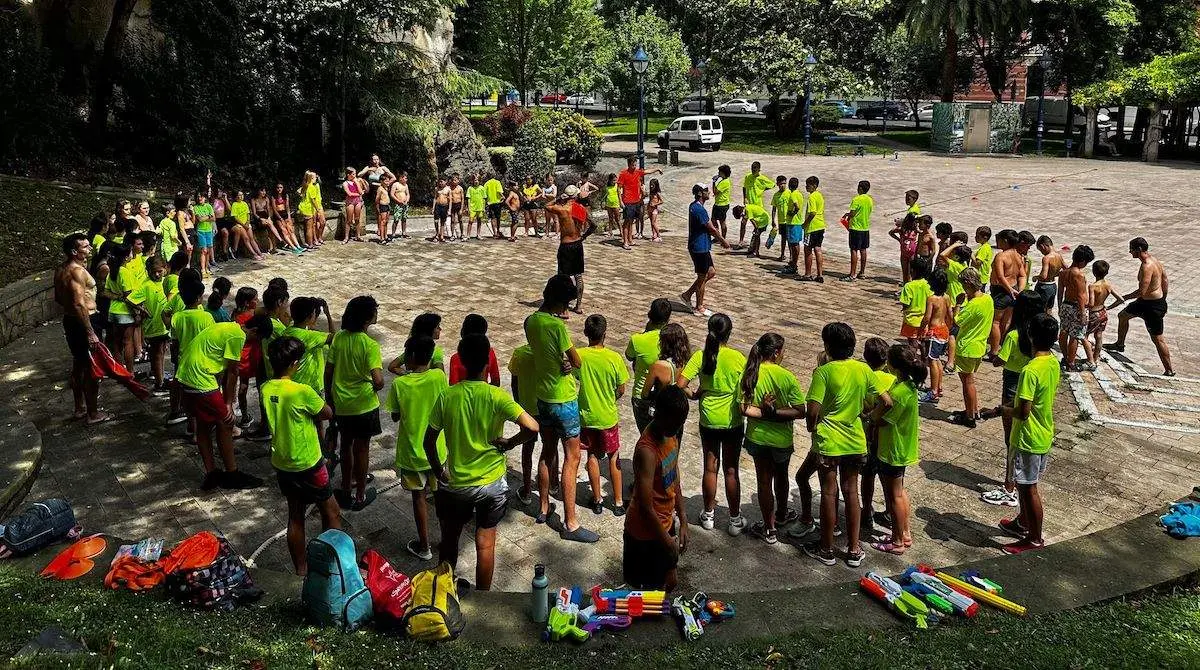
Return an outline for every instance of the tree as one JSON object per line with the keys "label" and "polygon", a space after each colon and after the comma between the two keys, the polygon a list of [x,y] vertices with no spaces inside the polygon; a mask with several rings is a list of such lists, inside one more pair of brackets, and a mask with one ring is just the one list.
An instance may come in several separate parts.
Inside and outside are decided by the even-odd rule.
{"label": "tree", "polygon": [[508,81],[518,90],[522,104],[526,103],[527,92],[539,84],[550,83],[551,77],[565,82],[568,73],[581,66],[586,66],[586,53],[597,45],[602,34],[602,25],[594,10],[594,4],[588,0],[487,0],[481,10],[483,21],[480,37],[482,48],[480,67],[485,73]]}
{"label": "tree", "polygon": [[[938,89],[941,81],[944,47],[940,38],[932,40],[915,38],[901,25],[886,39],[877,40],[871,44],[872,69],[884,92],[890,93],[891,97],[906,102],[916,119],[919,102]],[[956,92],[968,89],[973,73],[973,56],[968,53],[958,56],[955,83]],[[920,128],[920,119],[915,122]]]}
{"label": "tree", "polygon": [[641,78],[644,85],[646,106],[651,110],[666,111],[687,94],[690,60],[680,35],[669,27],[666,21],[649,9],[638,15],[633,9],[626,9],[618,15],[611,30],[613,56],[607,69],[607,77],[610,87],[609,91],[628,108],[636,108],[638,101],[638,76],[631,70],[630,59],[638,46],[642,46],[649,58],[648,70]]}
{"label": "tree", "polygon": [[612,41],[602,19],[594,10],[594,0],[570,0],[574,7],[572,12],[574,16],[568,34],[564,35],[545,63],[541,79],[551,90],[578,93],[587,93],[605,87],[607,74],[616,55]]}
{"label": "tree", "polygon": [[[1015,35],[1020,36],[1019,29],[1028,13],[1029,0],[904,0],[904,12],[907,25],[914,36],[926,39],[940,38],[944,46],[940,82],[940,95],[943,102],[953,102],[961,38],[966,33],[974,37],[978,47],[981,39],[984,46],[992,41],[1008,43]],[[998,71],[997,61],[1006,61],[1010,52],[1006,47],[994,53],[980,53],[981,59],[992,61],[982,63],[985,69],[990,68],[988,84],[992,84],[992,72]],[[993,92],[1000,98],[993,83]]]}

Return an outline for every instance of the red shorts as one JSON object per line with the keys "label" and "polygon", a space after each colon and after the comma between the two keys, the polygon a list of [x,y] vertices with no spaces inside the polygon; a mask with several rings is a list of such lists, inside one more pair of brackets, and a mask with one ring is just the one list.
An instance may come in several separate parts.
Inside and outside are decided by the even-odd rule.
{"label": "red shorts", "polygon": [[921,330],[920,327],[915,327],[905,323],[902,326],[900,333],[900,337],[904,338],[913,339],[919,338]]}
{"label": "red shorts", "polygon": [[619,425],[607,429],[585,428],[581,429],[580,438],[582,445],[590,455],[599,457],[615,455],[619,451],[620,443]]}
{"label": "red shorts", "polygon": [[256,377],[261,364],[262,356],[262,348],[256,340],[253,345],[249,344],[243,347],[240,360],[237,369],[239,377],[243,379],[248,379],[252,377]]}
{"label": "red shorts", "polygon": [[184,386],[182,396],[184,411],[199,422],[213,424],[224,421],[230,411],[224,400],[222,392],[218,389],[206,392],[198,392]]}

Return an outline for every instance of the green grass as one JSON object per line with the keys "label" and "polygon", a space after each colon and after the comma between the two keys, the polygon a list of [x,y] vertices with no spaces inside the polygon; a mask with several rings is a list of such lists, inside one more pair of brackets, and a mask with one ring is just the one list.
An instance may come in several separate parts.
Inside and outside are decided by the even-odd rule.
{"label": "green grass", "polygon": [[[615,115],[610,121],[602,118],[592,120],[602,134],[633,134],[637,132],[637,114],[632,115]],[[664,115],[647,115],[647,129],[648,135],[653,135],[667,127],[677,117]]]}
{"label": "green grass", "polygon": [[[0,667],[29,668],[83,667],[92,668],[320,668],[410,667],[479,670],[502,667],[625,668],[788,668],[792,667],[919,668],[971,668],[1196,667],[1200,662],[1200,593],[1182,590],[1055,614],[1020,619],[989,610],[970,622],[958,621],[927,632],[901,629],[839,631],[806,630],[787,635],[744,640],[728,647],[703,642],[650,649],[630,648],[638,634],[636,625],[624,635],[631,645],[537,645],[516,649],[500,649],[476,642],[429,646],[367,631],[347,634],[305,626],[294,609],[280,605],[243,609],[227,614],[195,613],[161,600],[159,595],[104,591],[71,583],[44,581],[19,566],[0,565],[0,588],[7,605],[0,609],[0,658],[6,659],[48,625],[56,625],[85,642],[97,655],[82,663],[47,656],[22,662],[0,662]],[[864,598],[862,607],[877,606]]]}
{"label": "green grass", "polygon": [[929,150],[930,146],[930,130],[902,130],[900,131],[891,131],[879,135],[883,138],[904,144],[920,150]]}

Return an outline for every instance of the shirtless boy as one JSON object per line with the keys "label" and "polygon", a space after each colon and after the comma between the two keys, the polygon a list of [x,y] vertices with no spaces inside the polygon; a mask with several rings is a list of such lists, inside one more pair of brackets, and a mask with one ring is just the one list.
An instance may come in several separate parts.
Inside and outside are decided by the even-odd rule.
{"label": "shirtless boy", "polygon": [[918,237],[915,258],[922,258],[926,260],[931,268],[935,266],[935,258],[937,251],[937,239],[931,229],[933,225],[933,220],[931,216],[927,215],[922,215],[915,218],[918,225]]}
{"label": "shirtless boy", "polygon": [[[377,236],[380,242],[385,242],[388,228],[388,222],[391,217],[391,209],[392,205],[391,188],[394,183],[394,177],[388,172],[384,177],[376,193],[377,225]],[[356,239],[362,239],[366,234],[360,225]]]}
{"label": "shirtless boy", "polygon": [[93,249],[84,234],[71,234],[63,240],[62,247],[66,260],[56,271],[54,277],[54,290],[55,300],[63,309],[63,327],[72,359],[70,382],[74,398],[74,418],[86,418],[88,425],[95,425],[113,417],[98,411],[98,383],[91,373],[91,351],[101,345],[92,320],[97,318],[96,301],[96,282],[86,269],[86,263]]}
{"label": "shirtless boy", "polygon": [[[510,180],[507,184],[507,194],[504,200],[504,204],[510,215],[510,233],[509,242],[516,242],[516,231],[518,223],[518,214],[521,204],[520,196],[517,189],[517,182]],[[527,226],[526,231],[526,236],[530,234]]]}
{"label": "shirtless boy", "polygon": [[[1108,321],[1108,310],[1126,301],[1116,290],[1106,278],[1111,268],[1107,261],[1099,260],[1092,263],[1092,272],[1096,280],[1089,288],[1089,310],[1087,332],[1087,336],[1094,339],[1089,354],[1088,366],[1095,367],[1103,344],[1103,337]],[[1111,305],[1106,304],[1110,297],[1115,299]]]}
{"label": "shirtless boy", "polygon": [[1058,284],[1058,279],[1064,268],[1065,262],[1061,254],[1054,249],[1053,242],[1049,236],[1043,235],[1037,239],[1036,247],[1042,255],[1041,267],[1034,288],[1046,301],[1046,313],[1051,313],[1056,300],[1061,301],[1063,297],[1063,288]]}
{"label": "shirtless boy", "polygon": [[[392,220],[390,228],[390,233],[387,238],[389,240],[398,238],[405,239],[409,237],[407,233],[407,215],[411,195],[409,190],[407,173],[402,170],[391,185],[390,192],[392,203]],[[396,235],[397,225],[399,225],[400,233]]]}
{"label": "shirtless boy", "polygon": [[459,175],[455,174],[450,177],[450,203],[449,218],[450,238],[462,241],[466,240],[463,224],[464,195],[465,191],[461,183]]}
{"label": "shirtless boy", "polygon": [[932,294],[926,298],[926,308],[920,329],[925,339],[925,356],[930,375],[930,390],[924,398],[927,402],[937,403],[942,396],[943,367],[946,363],[950,339],[951,307],[949,300],[946,296],[948,281],[945,271],[937,268],[930,275],[929,284]]}
{"label": "shirtless boy", "polygon": [[1027,266],[1016,246],[1017,242],[1017,232],[1006,228],[997,234],[997,242],[1000,250],[993,259],[989,290],[995,306],[994,318],[988,344],[988,358],[993,357],[999,350],[1001,334],[1007,331],[1016,297],[1023,289],[1026,282]]}
{"label": "shirtless boy", "polygon": [[557,254],[557,274],[571,276],[576,288],[576,299],[571,311],[580,314],[584,313],[581,308],[584,287],[584,251],[583,238],[591,231],[585,217],[581,224],[572,216],[576,204],[573,199],[578,195],[578,188],[571,184],[559,194],[556,200],[545,205],[546,212],[553,217],[560,235],[560,242]]}
{"label": "shirtless boy", "polygon": [[1060,348],[1063,353],[1062,368],[1069,371],[1096,370],[1094,365],[1076,366],[1075,359],[1078,345],[1082,342],[1088,362],[1094,357],[1087,339],[1087,322],[1090,305],[1090,298],[1085,271],[1087,266],[1094,258],[1094,253],[1088,245],[1082,245],[1075,248],[1072,254],[1072,265],[1060,274],[1059,289],[1062,294],[1059,309],[1060,328],[1059,339]]}
{"label": "shirtless boy", "polygon": [[447,242],[444,232],[444,227],[449,216],[450,195],[451,189],[444,177],[439,177],[436,183],[433,212],[434,236],[427,240],[442,243]]}
{"label": "shirtless boy", "polygon": [[1147,332],[1151,337],[1164,368],[1164,376],[1175,376],[1167,343],[1164,334],[1164,318],[1167,312],[1168,278],[1162,263],[1148,252],[1149,244],[1144,238],[1139,237],[1129,241],[1129,254],[1140,262],[1137,289],[1123,296],[1126,300],[1132,299],[1131,303],[1119,313],[1118,338],[1116,342],[1103,347],[1111,351],[1123,352],[1130,320],[1137,318],[1143,319]]}

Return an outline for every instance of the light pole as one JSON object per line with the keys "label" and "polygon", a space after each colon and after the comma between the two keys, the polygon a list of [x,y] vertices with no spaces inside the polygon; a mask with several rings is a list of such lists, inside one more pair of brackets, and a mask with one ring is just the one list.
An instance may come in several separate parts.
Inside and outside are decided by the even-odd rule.
{"label": "light pole", "polygon": [[1044,53],[1038,58],[1039,72],[1039,94],[1037,115],[1036,144],[1037,154],[1042,156],[1043,148],[1044,120],[1044,107],[1045,89],[1046,71],[1049,61],[1049,55]]}
{"label": "light pole", "polygon": [[705,59],[700,59],[695,67],[699,73],[700,83],[700,88],[702,108],[704,114],[710,114],[714,111],[709,108],[705,88],[705,72],[707,65]]}
{"label": "light pole", "polygon": [[644,87],[644,77],[649,65],[649,59],[643,47],[639,45],[632,56],[630,64],[637,77],[638,83],[639,107],[638,111],[637,152],[639,168],[644,170],[645,166],[644,138],[645,132]]}
{"label": "light pole", "polygon": [[811,54],[804,60],[804,66],[806,71],[805,90],[805,121],[804,154],[809,152],[811,136],[811,75],[813,70],[817,64],[817,59]]}

